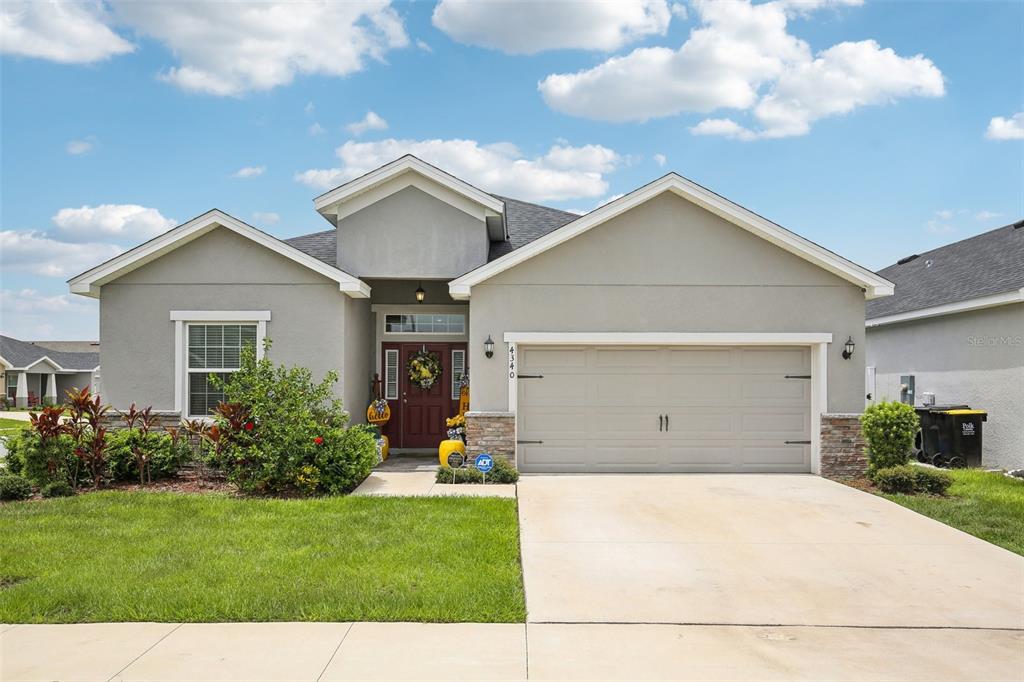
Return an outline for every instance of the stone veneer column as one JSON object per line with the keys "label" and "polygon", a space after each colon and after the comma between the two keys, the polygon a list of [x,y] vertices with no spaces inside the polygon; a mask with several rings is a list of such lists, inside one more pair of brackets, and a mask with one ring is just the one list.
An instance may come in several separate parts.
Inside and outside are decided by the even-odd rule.
{"label": "stone veneer column", "polygon": [[866,444],[862,434],[859,414],[822,414],[821,419],[821,460],[820,475],[827,478],[853,478],[865,474],[867,467]]}
{"label": "stone veneer column", "polygon": [[472,458],[484,452],[506,459],[515,464],[515,413],[500,412],[468,411],[466,415],[467,456]]}

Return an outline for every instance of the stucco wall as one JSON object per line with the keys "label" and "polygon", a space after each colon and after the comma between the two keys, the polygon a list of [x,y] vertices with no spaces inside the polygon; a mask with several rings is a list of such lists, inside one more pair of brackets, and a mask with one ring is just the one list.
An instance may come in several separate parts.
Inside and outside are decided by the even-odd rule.
{"label": "stucco wall", "polygon": [[989,412],[988,420],[984,426],[983,465],[1011,468],[1024,468],[1024,305],[1016,304],[982,310],[868,329],[867,365],[876,367],[875,399],[899,399],[900,375],[914,374],[916,398],[919,404],[923,392],[934,392],[937,404],[964,403]]}
{"label": "stucco wall", "polygon": [[[344,354],[346,295],[340,292],[336,283],[222,227],[102,287],[100,309],[101,364],[104,400],[121,409],[133,401],[160,410],[174,409],[174,323],[170,321],[170,310],[271,310],[272,319],[267,323],[267,334],[273,341],[271,357],[275,362],[309,367],[317,380],[332,368],[342,373]],[[345,399],[339,382],[338,395]]]}
{"label": "stucco wall", "polygon": [[[506,331],[711,332],[832,332],[834,340],[828,351],[828,412],[854,412],[863,409],[864,352],[856,352],[851,360],[841,359],[842,343],[851,335],[860,349],[864,348],[864,297],[859,288],[673,195],[665,194],[472,288],[469,350],[472,368],[472,410],[507,411],[507,379],[503,335]],[[482,346],[489,333],[498,343],[494,359],[487,360]]]}
{"label": "stucco wall", "polygon": [[341,269],[360,277],[409,278],[453,278],[486,263],[489,241],[484,221],[459,210],[415,187],[407,187],[338,221],[338,262]]}
{"label": "stucco wall", "polygon": [[370,311],[370,299],[353,299],[346,296],[345,301],[344,375],[341,377],[344,405],[351,415],[353,423],[364,423],[370,395],[370,382],[373,374],[374,316]]}

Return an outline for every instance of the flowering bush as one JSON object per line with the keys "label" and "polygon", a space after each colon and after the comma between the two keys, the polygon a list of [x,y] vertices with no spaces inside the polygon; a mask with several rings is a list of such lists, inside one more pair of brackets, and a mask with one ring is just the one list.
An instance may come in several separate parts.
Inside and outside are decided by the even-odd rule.
{"label": "flowering bush", "polygon": [[466,422],[464,414],[460,414],[446,420],[447,432],[447,436],[449,440],[462,440],[465,444],[466,440]]}
{"label": "flowering bush", "polygon": [[229,480],[245,492],[262,494],[295,491],[305,494],[337,494],[350,491],[368,475],[376,461],[376,445],[367,427],[347,427],[348,417],[332,390],[338,374],[331,372],[320,382],[314,382],[310,370],[300,367],[275,366],[269,358],[271,343],[266,340],[264,358],[257,360],[251,347],[242,349],[241,366],[227,381],[213,380],[224,390],[225,400],[214,413],[214,424],[203,434],[213,464],[225,472]]}

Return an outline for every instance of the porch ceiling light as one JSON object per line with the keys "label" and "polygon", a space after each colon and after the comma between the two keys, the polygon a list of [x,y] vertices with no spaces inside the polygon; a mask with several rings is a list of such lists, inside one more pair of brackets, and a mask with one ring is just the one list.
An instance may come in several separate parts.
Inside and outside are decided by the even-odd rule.
{"label": "porch ceiling light", "polygon": [[492,358],[494,353],[494,342],[490,334],[489,334],[484,344],[485,356],[488,358]]}
{"label": "porch ceiling light", "polygon": [[842,355],[843,359],[850,359],[853,355],[855,347],[855,343],[850,335],[844,346],[844,349]]}
{"label": "porch ceiling light", "polygon": [[426,297],[426,293],[422,286],[422,282],[418,287],[415,292],[415,298],[418,303],[423,303]]}

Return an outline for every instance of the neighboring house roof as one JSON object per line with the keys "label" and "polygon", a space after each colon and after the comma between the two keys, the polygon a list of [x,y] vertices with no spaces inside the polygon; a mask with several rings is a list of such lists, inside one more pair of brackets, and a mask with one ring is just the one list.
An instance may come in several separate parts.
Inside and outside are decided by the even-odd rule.
{"label": "neighboring house roof", "polygon": [[95,353],[99,352],[99,341],[31,341],[32,344],[51,350],[66,352],[74,352]]}
{"label": "neighboring house roof", "polygon": [[523,248],[513,250],[449,283],[449,291],[452,297],[458,299],[469,298],[472,287],[508,269],[595,227],[665,192],[671,192],[766,240],[775,245],[820,267],[862,288],[867,299],[891,295],[893,291],[893,284],[882,277],[738,205],[675,173],[669,173],[661,178],[543,235],[530,242]]}
{"label": "neighboring house roof", "polygon": [[5,369],[24,370],[29,369],[43,361],[47,361],[61,371],[92,371],[100,365],[99,352],[69,352],[50,349],[36,344],[0,335],[0,361]]}
{"label": "neighboring house roof", "polygon": [[976,236],[926,252],[907,257],[877,273],[897,284],[894,297],[868,302],[866,313],[869,326],[873,326],[1024,301],[1024,220]]}
{"label": "neighboring house roof", "polygon": [[[576,214],[511,198],[493,195],[497,199],[503,202],[507,236],[505,240],[491,242],[488,260],[492,260],[523,246],[540,237],[578,218]],[[332,229],[286,239],[286,243],[332,266],[337,266],[337,229]]]}
{"label": "neighboring house roof", "polygon": [[69,280],[70,290],[74,293],[92,297],[99,297],[102,285],[114,280],[220,227],[226,228],[263,246],[289,259],[337,282],[340,290],[353,298],[369,298],[370,288],[365,282],[297,248],[235,218],[217,209],[213,209],[92,269]]}

